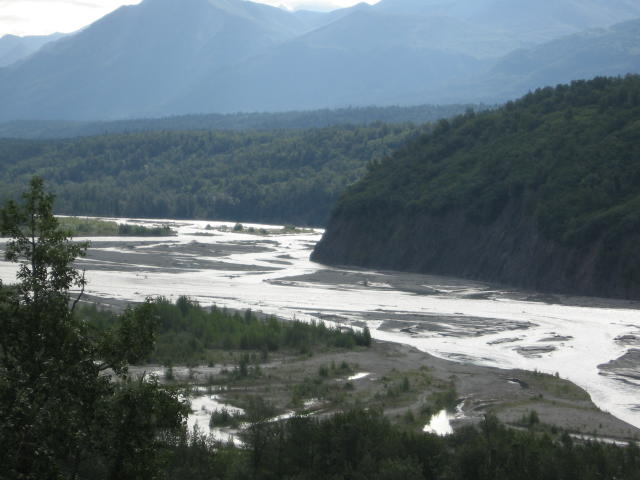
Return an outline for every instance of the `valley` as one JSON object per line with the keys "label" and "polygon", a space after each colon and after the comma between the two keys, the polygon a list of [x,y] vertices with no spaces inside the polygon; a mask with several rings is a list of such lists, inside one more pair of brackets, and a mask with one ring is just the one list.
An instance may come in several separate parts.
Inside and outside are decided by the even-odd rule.
{"label": "valley", "polygon": [[640,3],[636,0],[309,0],[73,0],[39,1],[5,0],[0,3],[0,480],[640,480]]}
{"label": "valley", "polygon": [[[278,233],[278,227],[256,224],[244,224],[245,228],[276,232],[264,235],[233,231],[231,222],[113,219],[122,222],[150,227],[166,224],[178,232],[177,238],[91,237],[92,247],[87,258],[79,260],[77,266],[87,271],[86,295],[99,305],[121,308],[129,302],[139,302],[148,297],[162,296],[174,301],[183,294],[202,304],[273,314],[285,319],[322,320],[330,325],[369,326],[374,339],[409,346],[444,360],[460,363],[460,367],[448,363],[440,364],[443,372],[448,368],[498,367],[507,371],[489,374],[509,388],[507,379],[521,374],[507,373],[509,369],[536,371],[570,380],[585,390],[599,408],[634,426],[639,427],[637,367],[614,362],[636,350],[640,336],[640,311],[636,302],[551,295],[452,278],[407,273],[328,267],[309,261],[309,255],[323,231]],[[490,382],[481,388],[483,375],[462,390],[470,395],[475,387],[488,393],[495,388]],[[15,274],[15,266],[4,262],[0,266],[0,279],[10,281]],[[354,360],[365,371],[374,370],[362,360]],[[549,424],[558,420],[562,415],[549,413]],[[439,361],[422,356],[428,366]],[[546,411],[545,403],[535,409]]]}

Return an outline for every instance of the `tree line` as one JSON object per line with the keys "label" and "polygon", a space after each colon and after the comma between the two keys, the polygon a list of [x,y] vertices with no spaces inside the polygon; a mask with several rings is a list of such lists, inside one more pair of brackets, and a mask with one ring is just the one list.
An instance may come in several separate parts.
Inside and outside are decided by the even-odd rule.
{"label": "tree line", "polygon": [[390,106],[350,107],[338,109],[327,109],[273,113],[249,113],[184,115],[155,119],[139,119],[91,122],[67,121],[23,120],[0,123],[0,138],[67,138],[108,134],[158,131],[251,130],[298,130],[345,125],[365,126],[376,123],[399,124],[410,123],[417,125],[452,117],[471,109],[478,111],[488,109],[486,105],[479,104],[449,105]]}
{"label": "tree line", "polygon": [[168,467],[168,478],[202,480],[207,478],[277,480],[283,479],[334,480],[561,480],[571,479],[592,480],[640,479],[640,448],[634,444],[624,447],[594,442],[575,442],[567,433],[543,434],[530,429],[516,431],[501,424],[492,416],[486,417],[479,425],[461,428],[451,435],[444,437],[401,429],[376,410],[355,409],[322,419],[303,417],[277,423],[258,422],[243,437],[247,445],[245,449],[211,444],[196,436],[175,446],[175,455]]}
{"label": "tree line", "polygon": [[[148,305],[156,321],[155,347],[145,360],[165,365],[186,364],[194,365],[210,363],[215,356],[211,356],[214,350],[252,351],[262,353],[265,357],[271,352],[281,351],[303,354],[311,353],[314,348],[327,348],[350,349],[357,347],[370,347],[372,339],[368,328],[358,330],[329,327],[321,322],[284,321],[272,316],[263,316],[249,310],[239,312],[216,307],[205,308],[187,297],[182,296],[174,303],[164,297],[150,300]],[[111,331],[118,314],[105,310],[99,310],[93,304],[79,309],[76,314],[98,332],[107,333]]]}
{"label": "tree line", "polygon": [[367,126],[326,127],[321,129],[232,132],[155,132],[109,135],[63,140],[0,140],[0,191],[5,198],[13,198],[34,173],[44,178],[57,197],[56,212],[60,214],[157,218],[211,219],[322,226],[338,195],[365,172],[367,164],[389,154],[422,129],[411,124],[392,125],[375,124]]}
{"label": "tree line", "polygon": [[128,364],[143,361],[154,347],[154,320],[149,303],[127,311],[116,318],[108,334],[99,335],[73,314],[80,298],[70,295],[70,288],[84,289],[84,276],[73,268],[73,260],[85,253],[86,245],[71,242],[67,231],[60,229],[52,210],[54,198],[44,191],[42,179],[34,178],[21,203],[10,202],[0,212],[0,235],[10,237],[5,250],[5,259],[19,263],[16,285],[0,285],[0,473],[2,479],[155,478],[169,446],[162,436],[179,434],[188,410],[175,391],[160,386],[154,378],[134,379],[128,375]]}

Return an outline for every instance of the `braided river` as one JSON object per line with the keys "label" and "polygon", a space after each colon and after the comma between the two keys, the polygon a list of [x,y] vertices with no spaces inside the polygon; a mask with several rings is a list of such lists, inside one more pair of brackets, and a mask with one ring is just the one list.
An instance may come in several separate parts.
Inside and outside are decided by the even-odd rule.
{"label": "braided river", "polygon": [[[440,358],[492,367],[537,370],[567,378],[586,390],[598,407],[640,429],[640,302],[542,294],[466,280],[408,273],[332,267],[313,263],[309,258],[315,244],[321,238],[322,230],[292,233],[277,226],[245,224],[243,231],[233,231],[234,222],[113,219],[121,223],[149,226],[168,224],[179,234],[168,237],[93,237],[87,257],[78,261],[77,266],[86,270],[87,286],[85,292],[90,297],[136,303],[154,295],[174,299],[183,294],[205,305],[260,311],[289,319],[318,320],[356,327],[368,325],[375,339],[411,345]],[[16,265],[0,261],[0,279],[7,284],[15,281]],[[260,229],[268,230],[268,235],[259,235]]]}

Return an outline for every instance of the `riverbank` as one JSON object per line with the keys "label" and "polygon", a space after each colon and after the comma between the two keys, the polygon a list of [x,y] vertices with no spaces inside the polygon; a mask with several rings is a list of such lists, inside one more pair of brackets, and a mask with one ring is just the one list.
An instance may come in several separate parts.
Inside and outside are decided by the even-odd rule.
{"label": "riverbank", "polygon": [[285,417],[296,414],[324,416],[351,408],[379,408],[394,422],[412,430],[421,430],[440,409],[459,407],[456,417],[451,423],[454,429],[480,422],[487,414],[495,414],[503,423],[517,428],[530,427],[552,431],[561,430],[597,438],[627,441],[640,438],[640,430],[597,408],[585,391],[568,381],[554,376],[520,370],[504,370],[443,360],[405,345],[375,340],[370,348],[358,348],[351,350],[323,350],[304,355],[276,354],[266,361],[256,360],[246,376],[238,375],[237,358],[246,352],[220,352],[225,363],[197,367],[147,365],[133,368],[134,373],[153,372],[164,382],[187,385],[195,392],[215,392],[216,401],[233,409],[244,409],[253,398],[260,398],[271,406],[275,417]]}
{"label": "riverbank", "polygon": [[[94,238],[87,258],[80,261],[78,267],[86,270],[87,292],[102,301],[113,297],[123,306],[158,294],[174,301],[183,294],[205,305],[259,311],[288,319],[321,319],[345,325],[361,326],[368,325],[374,339],[409,345],[442,359],[503,369],[536,370],[569,379],[588,391],[595,405],[632,424],[640,427],[640,385],[637,380],[640,367],[636,358],[627,354],[640,347],[640,303],[543,295],[495,285],[452,278],[396,272],[349,269],[326,267],[309,261],[309,254],[320,234],[289,234],[262,236],[216,230],[223,222],[171,221],[169,225],[179,233],[176,237],[140,238]],[[8,284],[15,278],[16,265],[0,262],[0,278]],[[123,220],[127,222],[152,226],[167,224],[165,220]],[[275,227],[262,225],[243,225],[257,229]]]}

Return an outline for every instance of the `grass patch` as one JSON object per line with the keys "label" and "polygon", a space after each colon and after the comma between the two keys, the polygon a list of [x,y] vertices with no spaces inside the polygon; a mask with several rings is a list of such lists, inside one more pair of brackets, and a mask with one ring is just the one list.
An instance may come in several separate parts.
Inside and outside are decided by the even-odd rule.
{"label": "grass patch", "polygon": [[263,236],[289,234],[313,234],[317,232],[313,229],[309,228],[298,227],[294,225],[286,225],[281,228],[273,228],[267,229],[263,228],[247,227],[241,223],[237,223],[232,227],[227,225],[223,225],[215,227],[208,225],[206,226],[206,230],[215,230],[223,232],[232,232]]}
{"label": "grass patch", "polygon": [[564,400],[579,401],[590,401],[590,396],[583,389],[567,380],[563,379],[556,375],[551,375],[535,371],[533,372],[524,372],[519,375],[521,379],[528,383],[530,387],[544,392],[549,396]]}

